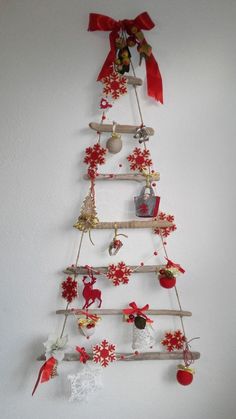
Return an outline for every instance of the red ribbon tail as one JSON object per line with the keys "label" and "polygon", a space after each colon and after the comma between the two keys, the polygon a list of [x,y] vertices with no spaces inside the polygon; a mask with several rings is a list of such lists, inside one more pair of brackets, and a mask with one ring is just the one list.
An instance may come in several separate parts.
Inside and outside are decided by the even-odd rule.
{"label": "red ribbon tail", "polygon": [[118,35],[118,34],[116,30],[114,30],[110,33],[109,37],[110,43],[110,50],[108,54],[101,70],[98,76],[97,81],[99,81],[105,77],[110,75],[112,73],[115,59],[116,57],[116,53],[115,40]]}
{"label": "red ribbon tail", "polygon": [[152,53],[150,56],[145,59],[146,64],[147,82],[147,87],[148,95],[163,104],[163,92],[162,79],[158,64],[157,63]]}
{"label": "red ribbon tail", "polygon": [[112,73],[113,67],[113,63],[115,59],[115,53],[111,50],[110,50],[105,61],[101,70],[98,76],[97,81],[101,81],[104,77],[108,76]]}

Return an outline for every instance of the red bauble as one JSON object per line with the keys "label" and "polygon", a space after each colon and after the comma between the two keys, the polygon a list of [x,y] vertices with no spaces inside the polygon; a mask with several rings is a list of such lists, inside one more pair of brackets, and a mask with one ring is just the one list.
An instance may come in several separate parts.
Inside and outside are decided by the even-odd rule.
{"label": "red bauble", "polygon": [[163,276],[159,276],[159,281],[161,286],[167,289],[173,288],[175,286],[176,282],[176,278],[174,277]]}
{"label": "red bauble", "polygon": [[193,370],[189,368],[185,368],[187,369],[178,369],[176,376],[177,380],[180,384],[185,386],[191,384],[193,380]]}

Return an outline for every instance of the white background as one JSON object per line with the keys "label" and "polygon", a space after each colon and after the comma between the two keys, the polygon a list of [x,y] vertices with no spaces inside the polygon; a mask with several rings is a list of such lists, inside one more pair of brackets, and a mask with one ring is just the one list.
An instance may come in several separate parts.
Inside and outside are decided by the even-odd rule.
{"label": "white background", "polygon": [[[235,152],[235,30],[236,4],[234,0],[158,0],[135,1],[53,0],[2,0],[0,4],[0,84],[1,110],[0,114],[1,180],[1,370],[1,419],[75,418],[138,419],[144,418],[187,419],[235,419],[235,268],[234,264],[235,204],[234,170]],[[108,32],[87,32],[89,12],[100,12],[118,19],[135,17],[145,9],[149,12],[156,24],[156,28],[146,34],[163,75],[165,105],[159,106],[146,96],[145,86],[139,89],[145,123],[154,127],[157,133],[150,142],[155,167],[161,174],[159,189],[162,210],[175,216],[178,229],[168,240],[169,257],[186,267],[186,274],[177,281],[183,308],[192,310],[193,316],[185,321],[188,337],[201,336],[192,346],[201,352],[201,359],[195,363],[196,374],[192,385],[185,388],[175,382],[176,361],[117,363],[104,371],[104,389],[92,397],[90,402],[81,405],[68,403],[69,389],[67,374],[79,370],[78,363],[63,363],[59,377],[39,387],[33,399],[31,393],[40,365],[35,359],[43,350],[42,344],[50,332],[60,332],[63,318],[55,315],[55,310],[66,305],[60,296],[60,283],[65,278],[61,271],[75,260],[79,234],[72,226],[89,185],[81,178],[86,169],[82,161],[85,147],[95,142],[97,136],[87,128],[89,121],[99,121],[98,105],[101,88],[96,78],[109,49]],[[133,300],[140,304],[150,303],[152,308],[177,308],[173,292],[162,290],[153,275],[144,276],[135,275],[128,286],[115,288],[104,279],[99,279],[97,284],[103,291],[103,307],[123,307]],[[138,183],[97,183],[97,199],[100,220],[133,218],[133,198],[140,190]],[[129,238],[115,261],[123,260],[135,265],[153,253],[157,239],[148,231],[129,231]],[[112,237],[112,231],[93,232],[94,249],[86,236],[81,256],[81,264],[109,264],[107,246]],[[118,318],[106,318],[91,343],[106,337],[122,350],[130,350],[131,329]],[[108,116],[122,123],[139,123],[133,93],[121,99]],[[120,172],[129,169],[125,159],[135,144],[131,137],[123,136],[124,149],[118,156],[108,156],[108,170]],[[179,327],[179,321],[171,318],[155,318],[156,335],[159,340],[164,330]],[[72,344],[88,345],[77,332],[75,321],[70,317],[67,330]],[[144,68],[136,70],[138,75],[145,78]],[[148,263],[160,263],[153,256]]]}

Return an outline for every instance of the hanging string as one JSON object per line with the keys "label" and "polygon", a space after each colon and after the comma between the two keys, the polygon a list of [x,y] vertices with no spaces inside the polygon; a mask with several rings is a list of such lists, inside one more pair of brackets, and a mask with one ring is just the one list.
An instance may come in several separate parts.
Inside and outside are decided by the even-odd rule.
{"label": "hanging string", "polygon": [[[174,287],[177,300],[180,311],[182,311],[182,307],[180,301],[179,294],[176,286]],[[160,231],[160,235],[163,247],[164,252],[167,259],[169,259],[168,256],[165,245],[162,233],[161,232],[161,228]],[[184,325],[183,318],[184,317],[180,316],[180,319],[183,333],[186,338],[185,328]]]}
{"label": "hanging string", "polygon": [[[76,278],[76,268],[78,267],[78,263],[81,251],[82,244],[84,236],[84,231],[82,231],[79,244],[76,260],[75,265],[75,271],[73,275],[74,275],[74,281]],[[67,320],[68,315],[67,312],[70,303],[68,302],[65,309],[66,310],[66,314],[65,315],[63,324],[62,329],[60,336],[60,338],[62,338],[64,333]]]}

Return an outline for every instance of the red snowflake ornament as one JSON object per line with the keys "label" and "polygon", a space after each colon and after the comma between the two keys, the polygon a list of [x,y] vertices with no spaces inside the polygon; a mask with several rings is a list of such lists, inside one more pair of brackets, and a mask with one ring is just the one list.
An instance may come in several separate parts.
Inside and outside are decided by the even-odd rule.
{"label": "red snowflake ornament", "polygon": [[116,356],[115,352],[116,348],[114,344],[109,343],[108,341],[104,339],[101,343],[94,346],[93,347],[93,361],[96,363],[100,363],[102,367],[106,367],[108,366],[110,362],[112,362],[116,360]]}
{"label": "red snowflake ornament", "polygon": [[115,264],[111,264],[108,266],[108,270],[106,274],[107,277],[112,280],[113,284],[116,286],[120,285],[121,284],[127,284],[129,281],[129,276],[131,275],[132,271],[130,268],[128,268],[124,262],[119,262],[116,266]]}
{"label": "red snowflake ornament", "polygon": [[104,86],[103,87],[103,92],[106,96],[110,95],[113,99],[117,99],[122,95],[126,93],[127,93],[127,79],[126,77],[121,75],[115,71],[112,72],[112,73],[105,77],[101,80]]}
{"label": "red snowflake ornament", "polygon": [[186,339],[183,333],[179,330],[172,332],[166,332],[165,334],[165,338],[161,341],[161,345],[166,346],[167,351],[170,352],[174,351],[174,349],[181,350],[179,349],[183,349],[184,344],[186,341]]}
{"label": "red snowflake ornament", "polygon": [[133,153],[128,156],[127,159],[130,163],[130,170],[134,170],[132,171],[138,170],[141,172],[145,170],[149,167],[152,166],[152,161],[150,157],[150,151],[145,149],[142,151],[140,148],[136,147],[133,151]]}
{"label": "red snowflake ornament", "polygon": [[76,296],[77,298],[77,281],[73,280],[69,275],[66,280],[62,282],[62,297],[67,300],[68,303],[72,302],[72,301]]}
{"label": "red snowflake ornament", "polygon": [[170,227],[168,227],[158,228],[154,229],[154,233],[158,235],[162,235],[162,237],[166,237],[165,238],[169,236],[171,232],[175,231],[177,228],[175,224],[174,223],[174,216],[172,215],[168,215],[162,212],[160,214],[159,212],[158,218],[161,220],[165,220],[170,222],[174,224]]}
{"label": "red snowflake ornament", "polygon": [[88,174],[90,178],[95,178],[96,176],[98,165],[101,165],[105,163],[105,157],[104,157],[107,151],[107,149],[103,148],[98,142],[91,147],[86,148],[85,153],[86,151],[86,155],[83,162],[89,165],[88,170]]}

